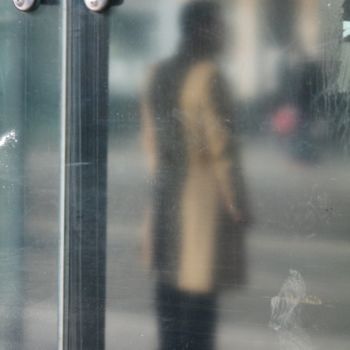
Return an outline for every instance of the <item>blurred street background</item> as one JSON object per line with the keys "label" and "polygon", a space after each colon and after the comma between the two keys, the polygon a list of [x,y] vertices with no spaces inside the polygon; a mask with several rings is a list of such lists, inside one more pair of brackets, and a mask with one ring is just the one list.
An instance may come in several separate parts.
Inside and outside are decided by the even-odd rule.
{"label": "blurred street background", "polygon": [[[348,349],[350,320],[349,280],[348,273],[350,266],[350,242],[348,237],[350,197],[348,186],[350,166],[343,157],[335,154],[328,154],[321,163],[311,166],[300,165],[288,157],[276,140],[262,139],[244,139],[243,146],[244,167],[254,214],[254,223],[247,235],[248,267],[248,284],[239,291],[224,293],[220,303],[219,349],[279,349],[278,333],[269,327],[271,316],[271,299],[278,294],[291,269],[300,272],[306,284],[307,295],[316,297],[314,305],[311,301],[302,305],[302,327],[309,336],[315,349],[325,350],[331,348],[339,350]],[[134,136],[114,141],[109,163],[109,203],[107,309],[107,349],[154,349],[157,339],[153,296],[154,278],[145,269],[140,257],[140,229],[143,219],[143,211],[148,199],[149,189],[142,152]],[[48,298],[56,281],[55,270],[56,246],[48,244],[43,247],[25,249],[26,270],[31,279],[25,281],[26,289],[33,296],[30,304],[25,309],[25,331],[27,349],[43,349],[54,348],[55,333],[54,328],[56,308],[54,295]],[[42,217],[31,224],[33,235],[29,239],[29,243],[44,241],[50,224],[48,218]],[[35,163],[49,161],[50,154],[35,153]],[[33,178],[41,177],[38,172]]]}

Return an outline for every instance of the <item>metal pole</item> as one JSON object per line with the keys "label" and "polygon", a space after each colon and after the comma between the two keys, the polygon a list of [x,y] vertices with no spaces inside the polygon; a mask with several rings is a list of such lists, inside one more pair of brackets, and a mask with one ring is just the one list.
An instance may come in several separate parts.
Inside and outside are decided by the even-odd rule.
{"label": "metal pole", "polygon": [[107,126],[108,86],[108,19],[106,14],[90,12],[82,1],[66,0],[66,56],[65,123],[66,127],[65,168],[65,217],[64,242],[63,335],[63,348],[71,350],[100,350],[104,348],[106,264],[106,192]]}

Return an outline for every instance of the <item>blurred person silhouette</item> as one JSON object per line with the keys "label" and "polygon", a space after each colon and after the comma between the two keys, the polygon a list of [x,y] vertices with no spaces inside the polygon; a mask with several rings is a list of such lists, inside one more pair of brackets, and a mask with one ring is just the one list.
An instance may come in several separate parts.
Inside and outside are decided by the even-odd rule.
{"label": "blurred person silhouette", "polygon": [[234,115],[235,107],[231,100],[231,95],[216,62],[224,43],[224,28],[219,4],[208,1],[196,1],[188,4],[182,9],[181,22],[182,38],[177,52],[173,57],[158,64],[152,69],[142,104],[142,135],[152,178],[153,192],[147,226],[145,244],[150,262],[157,275],[156,300],[159,331],[160,350],[190,349],[214,350],[217,313],[217,295],[225,287],[237,287],[243,284],[245,279],[244,229],[248,220],[248,212],[239,155],[238,142],[234,128]]}
{"label": "blurred person silhouette", "polygon": [[316,61],[310,61],[304,60],[288,71],[285,75],[289,83],[285,89],[282,99],[281,105],[276,111],[272,120],[273,130],[278,134],[288,139],[288,150],[293,157],[304,164],[312,164],[320,160],[320,159],[326,136],[327,128],[325,117],[324,81],[324,76],[321,63]]}
{"label": "blurred person silhouette", "polygon": [[324,76],[321,63],[316,61],[304,62],[298,67],[300,79],[296,92],[296,101],[299,114],[299,122],[297,126],[296,132],[292,140],[292,152],[296,158],[304,162],[313,163],[319,160],[323,141],[326,130],[326,126],[323,124],[324,118]]}

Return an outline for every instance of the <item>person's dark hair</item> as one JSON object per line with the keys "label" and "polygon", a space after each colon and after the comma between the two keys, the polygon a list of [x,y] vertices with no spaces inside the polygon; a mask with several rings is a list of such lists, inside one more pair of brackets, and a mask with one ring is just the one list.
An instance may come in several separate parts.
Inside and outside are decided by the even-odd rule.
{"label": "person's dark hair", "polygon": [[180,21],[182,38],[182,44],[183,48],[192,50],[194,54],[210,54],[220,49],[222,38],[222,22],[220,16],[220,7],[218,4],[211,1],[195,1],[188,4],[183,8]]}

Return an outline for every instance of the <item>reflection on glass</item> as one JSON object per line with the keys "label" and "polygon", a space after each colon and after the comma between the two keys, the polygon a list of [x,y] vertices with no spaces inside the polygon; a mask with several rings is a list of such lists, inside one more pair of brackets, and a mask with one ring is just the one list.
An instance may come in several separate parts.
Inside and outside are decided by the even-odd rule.
{"label": "reflection on glass", "polygon": [[136,0],[131,0],[111,13],[110,62],[109,181],[107,348],[112,350],[117,342],[124,349],[303,349],[346,349],[349,341],[350,300],[348,271],[350,267],[348,230],[350,225],[347,213],[350,204],[349,183],[349,98],[348,41],[342,35],[343,22],[347,21],[342,1],[294,0],[229,0],[218,3],[203,1],[152,1],[143,6]]}
{"label": "reflection on glass", "polygon": [[182,348],[197,349],[213,349],[216,314],[216,295],[223,286],[242,284],[243,267],[242,223],[246,218],[242,185],[236,137],[233,133],[234,121],[234,107],[228,89],[221,76],[215,58],[219,55],[223,40],[223,26],[218,5],[206,2],[188,4],[181,15],[181,36],[178,51],[174,56],[156,66],[152,73],[142,106],[143,132],[144,146],[148,154],[153,186],[152,201],[149,210],[147,241],[157,279],[157,305],[160,339],[160,349]]}
{"label": "reflection on glass", "polygon": [[58,253],[59,169],[59,156],[60,84],[59,5],[39,7],[35,12],[28,14],[18,11],[11,1],[1,1],[0,8],[0,206],[0,348],[5,350],[10,349],[55,349],[57,342],[57,299],[58,279],[57,269]]}

